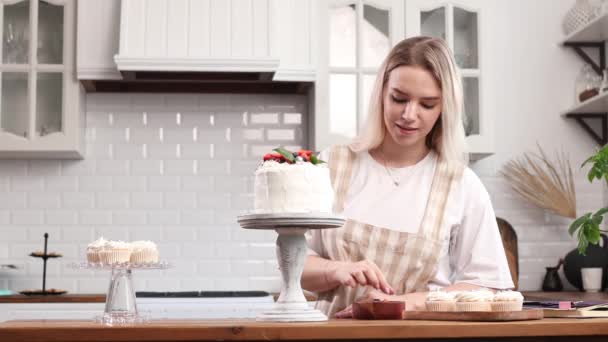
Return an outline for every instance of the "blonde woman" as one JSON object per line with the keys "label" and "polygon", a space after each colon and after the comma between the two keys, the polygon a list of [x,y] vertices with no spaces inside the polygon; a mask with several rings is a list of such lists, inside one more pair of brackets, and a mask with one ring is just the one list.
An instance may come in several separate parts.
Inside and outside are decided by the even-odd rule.
{"label": "blonde woman", "polygon": [[415,37],[401,41],[391,50],[380,68],[371,98],[368,119],[362,133],[348,146],[334,146],[320,155],[329,163],[335,195],[334,209],[346,217],[346,224],[341,228],[310,232],[308,238],[309,252],[302,278],[303,288],[320,294],[317,307],[331,317],[345,318],[352,315],[350,304],[358,299],[405,300],[409,310],[423,308],[427,291],[440,288],[450,291],[484,288],[505,289],[513,286],[490,198],[479,178],[466,166],[465,137],[462,122],[463,97],[460,77],[449,48],[443,40],[426,37]]}

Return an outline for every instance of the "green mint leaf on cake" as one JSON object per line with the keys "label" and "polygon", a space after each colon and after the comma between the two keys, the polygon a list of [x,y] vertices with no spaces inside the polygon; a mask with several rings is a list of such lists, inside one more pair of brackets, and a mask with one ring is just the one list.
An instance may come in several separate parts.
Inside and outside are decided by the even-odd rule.
{"label": "green mint leaf on cake", "polygon": [[316,156],[314,154],[310,156],[310,160],[312,164],[316,165],[319,164],[326,163],[326,162],[320,159]]}
{"label": "green mint leaf on cake", "polygon": [[272,150],[280,154],[290,163],[295,163],[295,158],[292,152],[280,147],[279,147]]}

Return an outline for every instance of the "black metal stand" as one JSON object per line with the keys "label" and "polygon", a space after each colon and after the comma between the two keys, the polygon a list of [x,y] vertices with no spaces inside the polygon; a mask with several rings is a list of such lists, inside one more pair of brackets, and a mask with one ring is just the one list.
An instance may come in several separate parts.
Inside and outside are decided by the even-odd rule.
{"label": "black metal stand", "polygon": [[22,291],[21,294],[36,295],[55,295],[65,293],[65,291],[59,291],[55,290],[50,292],[46,290],[46,280],[47,260],[50,258],[58,258],[62,256],[55,253],[48,254],[48,240],[49,234],[45,232],[44,237],[44,249],[42,254],[35,252],[31,253],[30,256],[43,259],[43,263],[42,289],[43,290],[29,291]]}
{"label": "black metal stand", "polygon": [[[565,115],[568,118],[575,119],[578,124],[601,146],[604,146],[608,141],[608,113],[570,113]],[[586,119],[601,120],[601,135],[598,135],[596,131],[591,128]]]}

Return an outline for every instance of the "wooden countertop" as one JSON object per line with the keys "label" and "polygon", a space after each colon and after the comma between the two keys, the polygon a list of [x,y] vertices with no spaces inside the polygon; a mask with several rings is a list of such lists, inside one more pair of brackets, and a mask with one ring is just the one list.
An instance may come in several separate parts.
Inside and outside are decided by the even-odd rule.
{"label": "wooden countertop", "polygon": [[376,321],[334,320],[318,323],[265,323],[248,320],[229,321],[225,320],[166,320],[130,326],[108,327],[88,321],[11,321],[0,324],[0,341],[25,342],[43,341],[72,342],[93,341],[97,342],[112,341],[196,341],[231,340],[252,341],[269,340],[290,340],[294,341],[309,340],[321,341],[338,340],[402,339],[457,338],[463,339],[480,338],[523,338],[527,341],[535,339],[557,341],[569,339],[576,341],[578,337],[584,336],[585,341],[606,341],[608,337],[608,319],[599,319],[547,319],[535,321],[507,322],[453,322],[431,321]]}

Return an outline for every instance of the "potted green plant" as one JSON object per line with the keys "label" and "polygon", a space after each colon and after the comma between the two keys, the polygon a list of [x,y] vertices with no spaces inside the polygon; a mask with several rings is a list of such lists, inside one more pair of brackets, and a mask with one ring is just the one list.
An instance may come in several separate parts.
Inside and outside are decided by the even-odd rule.
{"label": "potted green plant", "polygon": [[[603,274],[602,289],[608,284],[608,237],[601,232],[608,232],[601,228],[604,216],[608,212],[608,208],[604,207],[594,212],[587,212],[573,221],[569,228],[569,234],[578,240],[578,247],[566,255],[564,262],[564,274],[570,283],[582,290],[581,269],[587,267],[599,267],[603,268]],[[608,144],[582,163],[581,167],[592,165],[587,175],[589,182],[593,183],[594,179],[608,181]],[[603,240],[603,247],[599,246],[599,240]]]}
{"label": "potted green plant", "polygon": [[[589,244],[597,245],[601,239],[601,232],[608,232],[601,229],[601,224],[603,220],[603,216],[608,212],[608,208],[605,207],[598,210],[594,213],[588,212],[576,219],[569,227],[569,233],[572,237],[576,234],[578,241],[578,250],[580,254],[585,255]],[[608,183],[608,144],[585,161],[581,166],[582,167],[588,164],[593,164],[587,175],[589,182],[593,182],[595,179],[604,180]]]}

